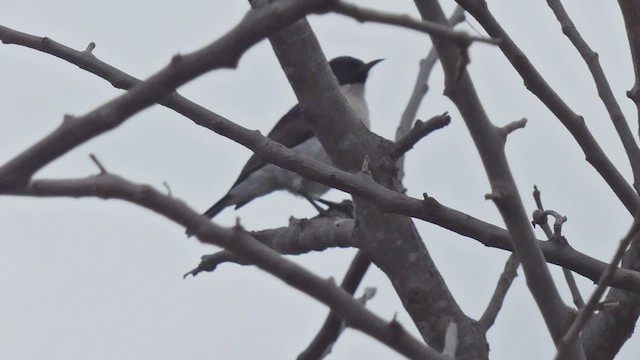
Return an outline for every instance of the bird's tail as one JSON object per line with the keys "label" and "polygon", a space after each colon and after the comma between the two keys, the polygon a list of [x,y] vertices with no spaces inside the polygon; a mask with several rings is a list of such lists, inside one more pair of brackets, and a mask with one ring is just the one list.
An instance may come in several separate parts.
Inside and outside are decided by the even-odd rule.
{"label": "bird's tail", "polygon": [[227,194],[203,213],[203,215],[211,219],[214,217],[225,208],[233,204],[229,202],[230,198],[231,197]]}
{"label": "bird's tail", "polygon": [[[230,201],[230,196],[227,194],[202,214],[211,219],[224,209],[232,204]],[[190,237],[195,234],[194,230],[189,227],[186,231],[187,236]]]}

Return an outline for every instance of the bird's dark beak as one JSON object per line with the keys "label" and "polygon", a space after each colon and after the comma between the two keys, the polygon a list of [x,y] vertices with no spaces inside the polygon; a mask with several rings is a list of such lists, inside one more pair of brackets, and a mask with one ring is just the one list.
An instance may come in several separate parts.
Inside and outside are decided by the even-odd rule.
{"label": "bird's dark beak", "polygon": [[368,73],[372,67],[384,60],[385,59],[377,59],[365,64],[363,69],[365,73]]}

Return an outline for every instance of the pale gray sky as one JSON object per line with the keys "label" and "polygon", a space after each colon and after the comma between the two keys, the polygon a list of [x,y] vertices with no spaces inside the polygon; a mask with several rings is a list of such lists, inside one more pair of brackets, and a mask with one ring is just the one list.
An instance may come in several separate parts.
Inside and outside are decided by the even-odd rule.
{"label": "pale gray sky", "polygon": [[[120,201],[56,199],[52,200],[0,197],[0,359],[191,359],[294,359],[315,334],[327,312],[324,306],[256,269],[225,264],[214,273],[182,280],[182,274],[197,265],[200,255],[217,250],[185,238],[183,229],[152,213]],[[497,48],[479,44],[472,46],[470,72],[490,117],[498,126],[526,116],[527,127],[510,136],[506,150],[528,211],[535,209],[530,194],[534,183],[540,187],[546,205],[570,218],[563,231],[575,248],[607,262],[632,219],[592,168],[566,130],[528,91]],[[249,7],[246,2],[198,1],[3,1],[0,24],[31,34],[46,36],[78,50],[95,41],[95,56],[141,79],[162,68],[176,52],[190,52],[218,38],[241,18]],[[122,126],[81,146],[41,171],[36,177],[58,178],[86,176],[98,171],[87,155],[94,152],[111,172],[161,188],[166,180],[174,195],[203,211],[226,192],[250,154],[245,148],[195,125],[170,110],[155,106],[133,117]],[[0,50],[0,164],[57,127],[64,114],[83,114],[121,93],[110,84],[63,61],[30,49],[1,45]],[[367,89],[374,132],[391,139],[412,88],[419,60],[430,50],[426,35],[387,26],[361,24],[340,15],[312,16],[311,22],[327,56],[351,55],[366,60],[387,59],[372,71]],[[442,73],[437,69],[418,117],[425,119],[449,110],[453,124],[422,141],[409,155],[405,183],[409,194],[419,198],[424,191],[446,205],[499,225],[503,225],[492,203],[483,199],[490,186],[463,122],[442,92]],[[564,37],[551,12],[543,2],[501,0],[489,2],[497,18],[569,105],[582,115],[615,164],[628,176],[627,161],[582,60]],[[266,41],[246,52],[237,70],[214,71],[180,88],[181,94],[244,126],[267,132],[296,100]],[[461,307],[471,316],[479,317],[487,303],[508,254],[416,220],[420,232]],[[622,18],[615,3],[589,0],[565,3],[579,30],[597,52],[628,119],[635,121],[635,109],[624,93],[634,83]],[[520,275],[507,297],[505,305],[489,335],[492,359],[548,359],[554,355],[551,339]],[[314,216],[314,211],[304,200],[282,193],[258,199],[239,211],[225,210],[215,221],[231,226],[237,216],[249,230],[284,226],[290,216]],[[330,359],[396,359],[400,356],[364,335],[348,329],[336,345]],[[379,288],[368,308],[389,320],[396,314],[405,327],[417,334],[388,281],[378,269],[371,269],[362,285]],[[335,250],[293,258],[321,276],[341,279],[354,250]],[[411,1],[356,1],[364,5],[417,15]],[[635,334],[618,358],[635,359],[640,340]],[[551,267],[567,302],[571,302],[559,269]],[[590,281],[577,276],[586,297],[591,293]],[[328,198],[341,200],[346,195],[334,190]]]}

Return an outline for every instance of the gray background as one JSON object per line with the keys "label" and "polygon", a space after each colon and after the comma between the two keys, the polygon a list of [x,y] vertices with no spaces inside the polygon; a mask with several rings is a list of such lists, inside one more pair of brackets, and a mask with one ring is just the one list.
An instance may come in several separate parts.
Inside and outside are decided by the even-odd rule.
{"label": "gray background", "polygon": [[[184,237],[183,229],[146,210],[118,201],[0,197],[0,357],[4,359],[291,359],[307,345],[326,316],[326,307],[254,268],[224,265],[214,273],[182,280],[182,274],[196,265],[201,255],[217,250]],[[607,262],[632,219],[592,168],[566,130],[527,90],[497,48],[479,44],[472,46],[470,72],[490,117],[498,126],[527,116],[528,127],[511,135],[506,149],[528,211],[535,209],[530,193],[534,183],[541,188],[546,206],[569,216],[563,232],[574,247]],[[240,20],[249,7],[244,1],[55,1],[2,1],[0,24],[32,34],[46,36],[80,50],[96,41],[95,56],[141,79],[166,65],[173,54],[193,51],[216,39]],[[243,147],[195,125],[171,111],[155,106],[133,117],[122,126],[76,149],[36,174],[42,178],[82,177],[98,171],[87,155],[94,152],[111,172],[160,188],[166,180],[174,195],[203,211],[225,193],[251,152]],[[5,162],[59,125],[64,114],[83,114],[121,93],[103,80],[51,56],[18,46],[0,46],[0,163]],[[311,16],[310,20],[327,56],[352,55],[368,61],[381,57],[387,59],[372,71],[367,89],[374,132],[391,139],[412,88],[419,59],[425,56],[430,46],[426,35],[383,25],[361,24],[339,15]],[[422,141],[408,156],[405,184],[410,196],[421,197],[424,191],[442,203],[498,225],[503,225],[492,203],[482,199],[490,187],[462,119],[442,93],[442,74],[438,67],[430,82],[431,88],[418,116],[423,119],[449,110],[453,124]],[[569,105],[582,115],[605,150],[625,175],[630,176],[627,161],[582,60],[563,36],[554,16],[542,1],[490,1],[497,18]],[[246,52],[237,69],[209,73],[179,89],[183,95],[244,126],[267,132],[296,100],[266,41]],[[479,317],[486,305],[508,254],[417,220],[418,228],[458,302],[470,316]],[[635,121],[635,109],[623,93],[633,85],[633,74],[623,25],[617,4],[592,0],[565,2],[580,31],[596,51],[628,118]],[[553,344],[521,275],[517,278],[494,327],[489,332],[492,359],[545,359],[554,356]],[[255,201],[239,211],[227,210],[215,219],[219,224],[232,225],[237,216],[248,230],[285,226],[289,217],[314,216],[314,210],[303,200],[281,192]],[[400,356],[359,332],[346,330],[333,351],[331,359],[396,359]],[[379,288],[368,308],[389,320],[396,314],[405,326],[417,334],[387,280],[378,269],[371,269],[362,284]],[[292,258],[322,276],[340,279],[355,251],[342,249]],[[362,5],[417,15],[410,1],[360,1]],[[624,346],[619,359],[633,359],[640,343],[637,334]],[[551,267],[568,304],[570,300],[559,269]],[[586,297],[591,293],[591,282],[577,276]],[[334,190],[327,197],[338,200],[347,196]]]}

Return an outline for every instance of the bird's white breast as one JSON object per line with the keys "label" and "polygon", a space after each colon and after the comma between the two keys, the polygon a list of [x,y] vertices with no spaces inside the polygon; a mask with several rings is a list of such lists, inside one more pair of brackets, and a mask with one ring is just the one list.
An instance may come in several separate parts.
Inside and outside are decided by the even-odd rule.
{"label": "bird's white breast", "polygon": [[341,86],[341,90],[343,94],[354,111],[355,115],[360,119],[367,128],[370,128],[369,112],[367,104],[365,98],[365,89],[364,84],[346,84]]}

